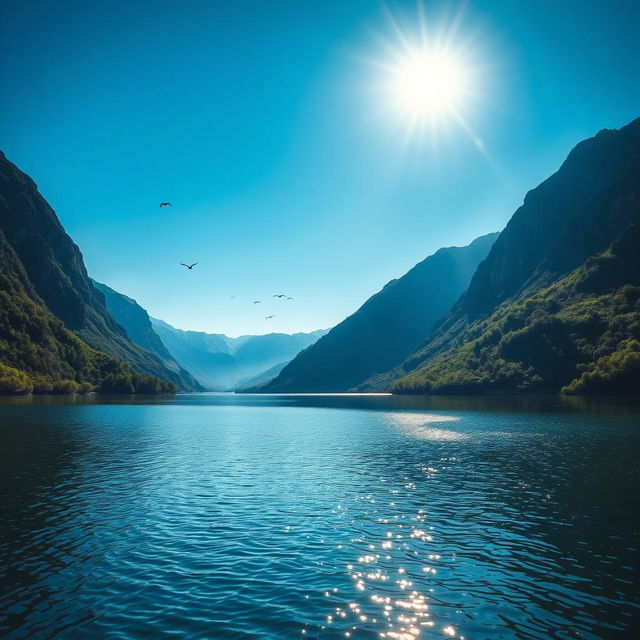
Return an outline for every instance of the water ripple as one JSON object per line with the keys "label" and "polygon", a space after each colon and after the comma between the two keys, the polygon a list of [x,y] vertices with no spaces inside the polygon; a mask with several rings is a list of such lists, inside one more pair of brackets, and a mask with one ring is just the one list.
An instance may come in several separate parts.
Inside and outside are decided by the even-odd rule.
{"label": "water ripple", "polygon": [[488,409],[458,405],[419,408],[415,400],[335,397],[265,399],[187,396],[159,404],[0,404],[0,555],[0,634],[12,640],[41,638],[138,640],[143,638],[246,639],[314,638],[461,639],[595,639],[631,636],[638,613],[638,519],[635,499],[639,485],[640,424],[637,411],[562,412],[527,403],[527,413],[494,404]]}

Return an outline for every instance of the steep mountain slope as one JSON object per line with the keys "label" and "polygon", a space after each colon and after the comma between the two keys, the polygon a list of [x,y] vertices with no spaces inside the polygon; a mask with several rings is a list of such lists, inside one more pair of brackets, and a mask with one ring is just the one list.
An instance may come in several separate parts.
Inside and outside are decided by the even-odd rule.
{"label": "steep mountain slope", "polygon": [[156,333],[153,328],[147,311],[134,300],[114,290],[107,286],[92,279],[92,283],[104,296],[107,309],[111,315],[125,330],[128,338],[142,348],[156,355],[165,367],[179,376],[181,383],[181,388],[185,390],[201,391],[205,390],[192,375],[177,364]]}
{"label": "steep mountain slope", "polygon": [[263,374],[277,365],[282,365],[290,360],[303,349],[313,343],[326,332],[318,331],[310,333],[284,334],[272,334],[231,338],[221,334],[209,334],[202,332],[178,330],[160,320],[151,318],[153,328],[175,360],[191,372],[206,388],[217,391],[234,389],[240,384],[252,378],[260,377],[264,380]]}
{"label": "steep mountain slope", "polygon": [[126,364],[91,348],[64,326],[63,322],[47,309],[33,287],[19,258],[0,230],[0,393],[71,393],[77,391],[88,391],[94,388],[108,392],[160,392],[175,391],[175,386],[152,376],[136,373]]}
{"label": "steep mountain slope", "polygon": [[499,234],[495,233],[478,238],[468,246],[444,248],[424,260],[399,279],[391,281],[378,293],[365,302],[360,309],[335,327],[315,344],[299,354],[277,377],[259,390],[267,392],[293,392],[310,391],[325,392],[350,390],[375,373],[385,371],[401,362],[428,336],[433,325],[466,288],[479,263],[485,258]]}
{"label": "steep mountain slope", "polygon": [[579,381],[584,373],[596,370],[601,357],[617,360],[619,351],[633,351],[633,341],[638,339],[634,307],[638,274],[637,225],[640,221],[640,118],[619,130],[606,130],[576,146],[557,173],[529,193],[474,276],[467,291],[438,325],[430,339],[391,374],[368,381],[371,388],[387,387],[394,378],[401,378],[394,387],[398,391],[441,393],[528,390],[559,391],[563,386],[572,391],[592,391],[596,386]]}
{"label": "steep mountain slope", "polygon": [[108,312],[102,294],[97,291],[89,280],[80,251],[64,230],[54,212],[38,191],[34,182],[14,165],[0,151],[0,229],[22,266],[34,292],[45,307],[90,346],[127,362],[136,370],[179,383],[179,376],[165,368],[157,357],[133,344]]}
{"label": "steep mountain slope", "polygon": [[255,388],[261,387],[276,377],[288,363],[288,361],[278,363],[278,364],[265,371],[260,372],[258,375],[239,381],[234,389],[238,392],[247,392]]}

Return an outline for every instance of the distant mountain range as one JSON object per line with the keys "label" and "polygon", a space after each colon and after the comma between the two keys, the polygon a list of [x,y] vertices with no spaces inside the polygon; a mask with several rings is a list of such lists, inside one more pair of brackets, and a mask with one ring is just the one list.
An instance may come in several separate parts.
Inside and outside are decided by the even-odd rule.
{"label": "distant mountain range", "polygon": [[421,262],[400,278],[387,283],[384,288],[369,299],[352,315],[336,326],[315,344],[303,351],[281,371],[277,377],[261,387],[260,392],[334,392],[351,390],[375,374],[384,372],[401,362],[425,340],[434,324],[467,287],[478,265],[487,255],[499,233],[492,233],[477,239],[468,246],[443,248]]}
{"label": "distant mountain range", "polygon": [[277,375],[284,366],[302,350],[316,342],[326,331],[320,330],[309,333],[252,335],[231,338],[221,334],[210,334],[202,332],[179,330],[160,320],[151,318],[153,328],[173,357],[192,373],[204,387],[210,390],[233,390],[266,381]]}

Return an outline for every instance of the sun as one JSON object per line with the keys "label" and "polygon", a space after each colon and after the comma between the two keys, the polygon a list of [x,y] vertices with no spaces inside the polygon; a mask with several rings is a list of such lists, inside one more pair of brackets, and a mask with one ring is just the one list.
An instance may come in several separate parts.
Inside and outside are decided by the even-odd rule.
{"label": "sun", "polygon": [[453,55],[444,51],[425,49],[419,49],[410,52],[391,67],[389,87],[392,100],[400,113],[414,121],[421,121],[435,118],[460,108],[466,91],[466,70],[459,60]]}
{"label": "sun", "polygon": [[442,140],[460,130],[464,131],[481,151],[482,143],[471,127],[470,120],[478,116],[478,108],[483,107],[494,83],[485,52],[487,39],[479,25],[468,23],[465,17],[466,5],[463,1],[457,9],[452,4],[439,15],[428,15],[422,1],[418,0],[416,15],[405,13],[397,17],[385,9],[386,30],[376,38],[377,52],[369,57],[374,75],[368,76],[374,99],[375,113],[391,123],[394,136],[404,131],[404,143],[428,143],[431,150]]}

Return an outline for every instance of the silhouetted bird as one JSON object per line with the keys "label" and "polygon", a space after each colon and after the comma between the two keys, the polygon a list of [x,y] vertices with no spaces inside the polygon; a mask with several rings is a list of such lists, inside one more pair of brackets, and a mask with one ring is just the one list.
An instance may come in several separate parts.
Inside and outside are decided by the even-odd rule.
{"label": "silhouetted bird", "polygon": [[171,206],[173,205],[169,202],[161,202],[159,206],[162,207]]}
{"label": "silhouetted bird", "polygon": [[268,320],[276,316],[274,315],[270,315],[268,316],[264,319]]}
{"label": "silhouetted bird", "polygon": [[252,303],[254,304],[258,304],[262,302],[258,300],[257,300]]}
{"label": "silhouetted bird", "polygon": [[186,267],[190,270],[192,270],[194,266],[198,264],[199,263],[194,263],[190,265],[189,264],[181,263],[180,263],[181,265]]}
{"label": "silhouetted bird", "polygon": [[294,298],[292,297],[287,297],[287,300],[294,300]]}
{"label": "silhouetted bird", "polygon": [[274,294],[273,297],[282,298],[286,297],[286,294]]}

